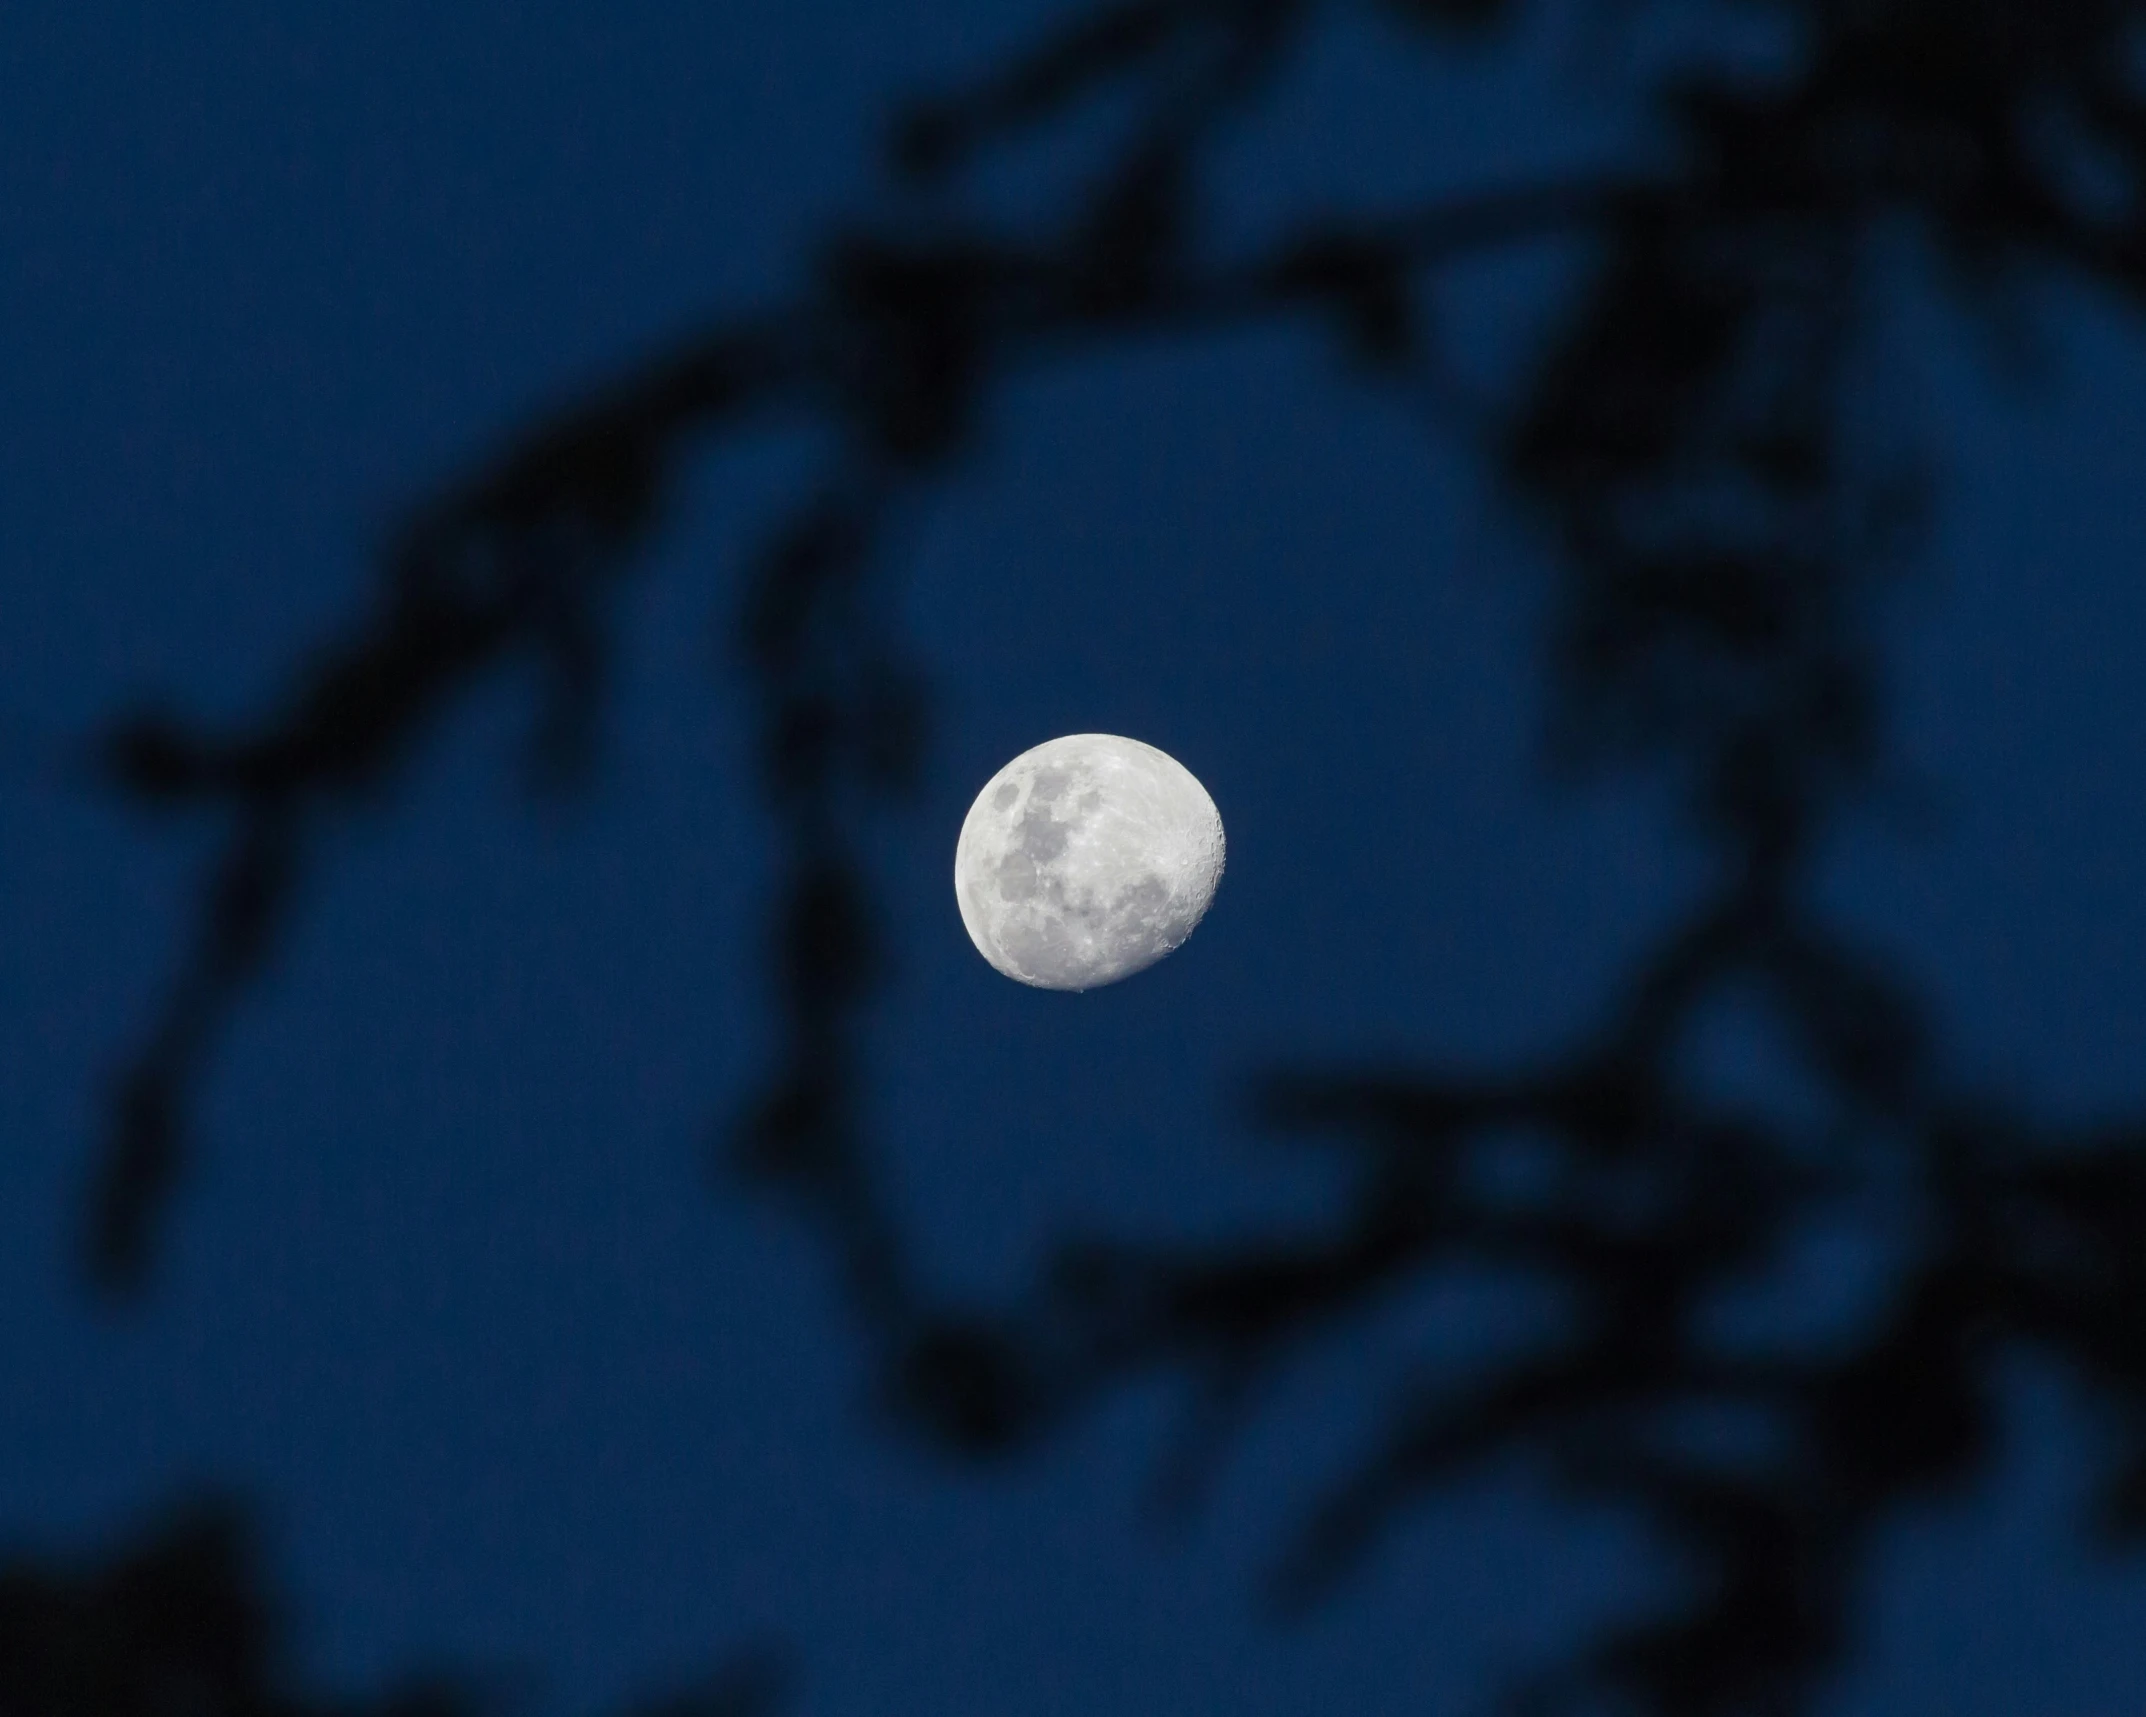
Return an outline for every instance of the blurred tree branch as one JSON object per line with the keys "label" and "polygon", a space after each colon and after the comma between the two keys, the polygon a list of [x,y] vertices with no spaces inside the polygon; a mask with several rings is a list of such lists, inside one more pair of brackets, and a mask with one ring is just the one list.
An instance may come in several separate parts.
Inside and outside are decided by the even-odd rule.
{"label": "blurred tree branch", "polygon": [[[1875,599],[1914,546],[1926,491],[1916,464],[1878,456],[1854,432],[1887,234],[1911,230],[1970,302],[2003,316],[2037,274],[2070,273],[2135,307],[2146,292],[2146,111],[2125,67],[2146,7],[2129,0],[1770,0],[1796,52],[1767,80],[1674,62],[1639,91],[1674,139],[1664,163],[1468,193],[1381,219],[1310,217],[1249,259],[1211,256],[1199,236],[1204,153],[1271,90],[1322,13],[1313,0],[1139,0],[1090,12],[970,90],[913,107],[893,130],[892,163],[929,202],[834,234],[800,302],[708,334],[558,419],[416,512],[386,557],[377,599],[258,723],[221,735],[154,711],[120,723],[104,751],[114,782],[137,801],[221,814],[230,832],[167,1010],[118,1088],[88,1249],[100,1285],[138,1291],[184,1160],[187,1098],[228,1010],[286,924],[322,822],[375,800],[479,677],[512,660],[546,670],[533,756],[550,773],[584,767],[609,668],[609,604],[694,454],[773,410],[816,412],[841,432],[830,470],[760,551],[740,606],[739,661],[758,703],[763,790],[784,842],[768,969],[785,1046],[737,1140],[736,1162],[820,1224],[884,1359],[887,1399],[909,1424],[972,1456],[1022,1448],[1134,1374],[1184,1375],[1196,1388],[1182,1471],[1197,1472],[1291,1354],[1446,1269],[1474,1263],[1550,1287],[1571,1315],[1556,1338],[1453,1379],[1403,1378],[1384,1439],[1336,1483],[1277,1572],[1286,1599],[1325,1592],[1412,1500],[1490,1461],[1525,1456],[1569,1493],[1624,1505],[1676,1552],[1687,1586],[1658,1617],[1591,1642],[1515,1695],[1542,1712],[1611,1697],[1667,1717],[1806,1710],[1854,1642],[1858,1574],[1890,1518],[1985,1468],[2000,1438],[1995,1366],[2017,1350],[2062,1361],[2122,1427],[2095,1529],[2132,1543],[2146,1525],[2146,1118],[2075,1130],[1996,1111],[1942,1051],[1912,983],[1817,909],[1810,879],[1831,833],[1880,789],[1888,759]],[[1432,294],[1442,265],[1543,237],[1586,240],[1580,290],[1544,347],[1466,422],[1516,508],[1548,531],[1562,568],[1546,662],[1554,737],[1573,768],[1645,770],[1671,782],[1715,864],[1711,884],[1567,1053],[1519,1070],[1294,1071],[1265,1084],[1257,1113],[1349,1155],[1358,1195],[1337,1228],[1198,1249],[1069,1238],[1017,1305],[958,1314],[937,1306],[877,1196],[854,1068],[879,967],[861,831],[900,793],[922,746],[923,689],[889,618],[883,527],[910,494],[960,463],[1010,378],[1127,340],[1304,316],[1328,321],[1353,374],[1408,389],[1438,376]],[[1849,1217],[1892,1236],[1901,1260],[1882,1308],[1852,1342],[1823,1350],[1724,1341],[1713,1311],[1819,1221]],[[963,171],[1114,87],[1142,95],[1141,122],[1040,239],[959,212]],[[1808,1124],[1735,1108],[1697,1088],[1687,1050],[1698,1023],[1730,993],[1759,997],[1818,1099]],[[1393,18],[1489,46],[1531,10],[1518,0],[1389,0]],[[1769,1435],[1733,1459],[1677,1435],[1704,1408],[1752,1415]]]}
{"label": "blurred tree branch", "polygon": [[[244,1511],[229,1498],[206,1498],[175,1511],[131,1546],[98,1565],[59,1565],[23,1560],[0,1565],[0,1710],[12,1717],[488,1717],[502,1705],[474,1680],[442,1675],[417,1678],[366,1704],[318,1702],[293,1692],[280,1644],[284,1620],[265,1599]],[[625,1717],[758,1717],[783,1696],[784,1669],[777,1656],[763,1649],[744,1652],[701,1687],[633,1708]]]}

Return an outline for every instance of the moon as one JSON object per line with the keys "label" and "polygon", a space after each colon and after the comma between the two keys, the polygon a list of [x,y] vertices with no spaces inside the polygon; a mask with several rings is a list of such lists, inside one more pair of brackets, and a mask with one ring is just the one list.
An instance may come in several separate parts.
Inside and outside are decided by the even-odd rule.
{"label": "moon", "polygon": [[979,952],[999,973],[1033,987],[1080,992],[1123,979],[1156,963],[1187,940],[1212,903],[1225,864],[1224,832],[1217,808],[1199,781],[1170,755],[1137,740],[1105,734],[1076,734],[1048,741],[1018,755],[987,782],[965,817],[955,852],[954,885],[962,921]]}

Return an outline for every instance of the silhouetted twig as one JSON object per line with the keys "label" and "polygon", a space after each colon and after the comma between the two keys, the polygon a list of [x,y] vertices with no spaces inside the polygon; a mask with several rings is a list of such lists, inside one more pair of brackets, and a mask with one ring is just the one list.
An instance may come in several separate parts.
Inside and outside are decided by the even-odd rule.
{"label": "silhouetted twig", "polygon": [[[244,1510],[230,1498],[211,1498],[175,1511],[110,1559],[62,1564],[20,1559],[0,1566],[0,1710],[12,1717],[503,1717],[509,1708],[479,1678],[438,1674],[414,1678],[365,1703],[309,1697],[296,1692],[282,1646],[285,1619],[265,1595]],[[634,1706],[627,1717],[766,1717],[787,1700],[788,1670],[782,1654],[764,1646],[740,1653],[700,1687]]]}

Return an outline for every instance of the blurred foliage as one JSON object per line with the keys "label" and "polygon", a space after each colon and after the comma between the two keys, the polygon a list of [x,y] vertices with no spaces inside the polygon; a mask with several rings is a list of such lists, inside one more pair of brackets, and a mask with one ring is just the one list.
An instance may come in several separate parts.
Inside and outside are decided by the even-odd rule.
{"label": "blurred foliage", "polygon": [[[1584,1642],[1514,1692],[1521,1710],[1618,1708],[1677,1717],[1810,1711],[1856,1641],[1859,1579],[1887,1522],[1985,1471],[2000,1443],[1999,1364],[2033,1352],[2075,1375],[2117,1429],[2092,1533],[2135,1543],[2146,1510],[2146,1117],[2068,1128],[1993,1107],[1944,1049],[1913,981],[1819,909],[1811,878],[1826,839],[1884,789],[1890,759],[1875,609],[1932,500],[1919,461],[1867,446],[1868,356],[1888,239],[1910,233],[1977,313],[2017,320],[2034,279],[2068,275],[2130,306],[2146,297],[2146,114],[2133,71],[2146,0],[1728,0],[1690,15],[1780,24],[1794,51],[1765,78],[1675,57],[1631,73],[1674,145],[1646,163],[1481,188],[1373,217],[1312,211],[1263,251],[1218,257],[1195,240],[1209,152],[1225,128],[1254,118],[1336,0],[1133,0],[1092,10],[961,92],[909,106],[890,133],[891,211],[830,234],[813,289],[765,316],[714,329],[547,424],[410,515],[371,607],[300,670],[287,701],[232,733],[149,711],[115,725],[104,759],[135,800],[223,817],[230,831],[167,1011],[116,1092],[87,1251],[102,1289],[140,1291],[187,1159],[187,1099],[232,1001],[286,928],[323,824],[375,801],[483,673],[525,659],[546,675],[531,752],[543,772],[583,768],[607,683],[609,607],[695,455],[776,404],[819,412],[843,431],[821,483],[769,534],[740,600],[736,662],[760,710],[761,788],[783,844],[766,970],[785,1045],[736,1137],[732,1165],[818,1226],[881,1357],[884,1401],[903,1425],[978,1460],[1022,1450],[1131,1377],[1179,1376],[1193,1398],[1179,1474],[1204,1471],[1279,1368],[1445,1269],[1480,1264],[1553,1289],[1573,1313],[1556,1336],[1468,1372],[1401,1377],[1384,1437],[1330,1491],[1276,1569],[1285,1602],[1324,1594],[1420,1496],[1518,1456],[1575,1501],[1619,1507],[1647,1525],[1688,1576],[1660,1613]],[[1260,1084],[1258,1114],[1355,1165],[1353,1213],[1335,1226],[1183,1249],[1066,1235],[1017,1304],[978,1311],[939,1304],[878,1195],[856,1071],[864,1008],[882,980],[864,830],[898,800],[923,745],[924,689],[892,623],[885,522],[978,445],[993,393],[1022,372],[1139,340],[1305,317],[1328,322],[1351,375],[1455,411],[1515,508],[1549,535],[1561,569],[1543,661],[1557,755],[1575,772],[1636,772],[1666,783],[1712,858],[1711,880],[1575,1042],[1534,1066],[1279,1070]],[[1448,266],[1541,239],[1586,240],[1584,272],[1562,321],[1477,411],[1452,407],[1433,309]],[[1824,1349],[1724,1340],[1709,1313],[1822,1224],[1847,1219],[1884,1236],[1898,1262],[1882,1303],[1853,1339]],[[962,176],[1018,137],[1129,91],[1140,120],[1036,237],[965,211]],[[1755,999],[1802,1068],[1815,1100],[1801,1120],[1736,1108],[1696,1085],[1686,1051],[1699,1024],[1728,997]],[[1374,9],[1488,51],[1538,9],[1508,0],[1382,0]],[[156,1664],[161,1625],[130,1622],[125,1572],[81,1590],[16,1578],[13,1605],[67,1604]],[[238,1602],[226,1653],[189,1668],[216,1713],[263,1709]],[[233,1589],[213,1541],[178,1539],[139,1565],[195,1573],[205,1605]],[[1765,1429],[1731,1449],[1683,1434],[1695,1414],[1729,1411]],[[1637,28],[1647,7],[1595,0],[1605,29]]]}

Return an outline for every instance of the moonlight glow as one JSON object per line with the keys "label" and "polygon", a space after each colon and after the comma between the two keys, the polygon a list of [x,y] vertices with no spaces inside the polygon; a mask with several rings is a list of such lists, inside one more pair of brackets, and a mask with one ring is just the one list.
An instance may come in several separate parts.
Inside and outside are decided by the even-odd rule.
{"label": "moonlight glow", "polygon": [[1022,753],[988,781],[964,820],[955,855],[955,888],[963,923],[983,957],[1004,975],[1042,989],[1085,990],[1122,979],[1155,963],[1183,943],[1208,909],[1224,867],[1224,837],[1219,813],[1201,784],[1170,756],[1135,739],[1083,733],[1056,739]]}

